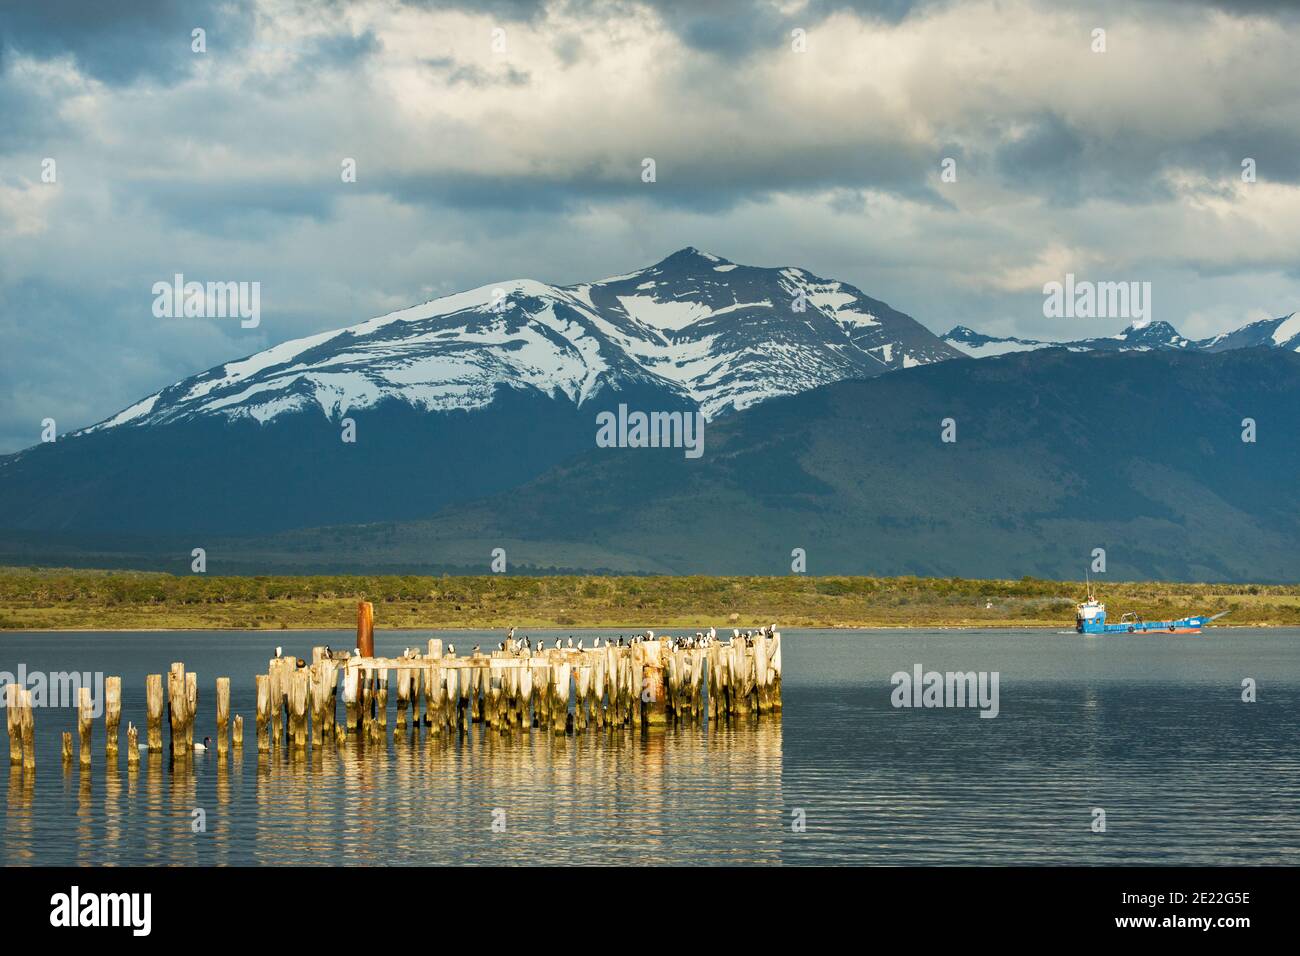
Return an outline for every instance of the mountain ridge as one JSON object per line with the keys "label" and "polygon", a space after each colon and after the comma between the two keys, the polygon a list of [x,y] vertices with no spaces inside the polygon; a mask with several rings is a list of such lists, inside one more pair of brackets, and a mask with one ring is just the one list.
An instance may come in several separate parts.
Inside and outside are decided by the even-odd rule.
{"label": "mountain ridge", "polygon": [[1058,341],[1029,339],[1011,336],[1003,337],[985,335],[963,325],[955,326],[941,337],[948,344],[969,357],[982,358],[1015,352],[1051,348],[1063,348],[1073,351],[1137,351],[1157,349],[1216,352],[1242,348],[1267,347],[1300,352],[1300,313],[1291,313],[1277,318],[1254,321],[1230,331],[1200,340],[1186,339],[1168,322],[1158,321],[1139,327],[1131,325],[1114,336]]}
{"label": "mountain ridge", "polygon": [[610,384],[649,383],[697,404],[709,419],[777,395],[846,377],[862,377],[954,357],[958,354],[909,316],[839,280],[824,279],[800,268],[743,266],[687,246],[650,267],[592,282],[559,287],[531,279],[506,280],[443,296],[344,328],[301,337],[214,367],[165,388],[72,435],[88,434],[126,425],[163,424],[205,414],[266,420],[315,405],[330,419],[393,397],[426,411],[481,408],[491,402],[496,386],[536,388],[582,405]]}

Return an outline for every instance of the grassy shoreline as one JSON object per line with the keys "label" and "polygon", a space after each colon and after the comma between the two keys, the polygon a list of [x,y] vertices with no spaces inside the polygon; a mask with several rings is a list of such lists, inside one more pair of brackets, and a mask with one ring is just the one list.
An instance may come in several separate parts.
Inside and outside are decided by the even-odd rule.
{"label": "grassy shoreline", "polygon": [[[523,576],[431,577],[408,575],[217,577],[141,572],[0,568],[0,631],[85,630],[320,630],[353,628],[357,599],[374,601],[377,627],[389,629],[533,627],[694,628],[732,624],[745,627],[775,622],[787,627],[1072,627],[1074,602],[1084,593],[1082,583],[1025,578],[1016,581],[901,577],[667,577]],[[1133,610],[1149,620],[1230,610],[1222,624],[1233,626],[1300,626],[1300,585],[1105,582],[1094,585],[1113,615]]]}

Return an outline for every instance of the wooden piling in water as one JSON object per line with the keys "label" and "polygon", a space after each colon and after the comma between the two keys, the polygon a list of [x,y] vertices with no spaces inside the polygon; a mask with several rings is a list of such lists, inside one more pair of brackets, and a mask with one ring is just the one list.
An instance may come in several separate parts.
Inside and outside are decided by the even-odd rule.
{"label": "wooden piling in water", "polygon": [[224,758],[228,751],[228,738],[230,702],[230,677],[218,677],[216,681],[216,728],[217,738],[216,742],[218,759]]}
{"label": "wooden piling in water", "polygon": [[194,725],[197,712],[197,674],[188,671],[185,675],[186,727],[185,744],[188,752],[192,752],[194,743]]}
{"label": "wooden piling in water", "polygon": [[441,665],[444,654],[442,639],[430,639],[427,645],[426,654],[431,666],[423,672],[422,680],[425,697],[425,725],[435,728],[434,732],[439,732],[446,727],[448,719],[448,697],[446,677]]}
{"label": "wooden piling in water", "polygon": [[21,729],[21,714],[20,697],[21,689],[17,683],[11,682],[4,685],[6,721],[9,740],[10,766],[21,766],[23,759],[23,753]]}
{"label": "wooden piling in water", "polygon": [[61,755],[63,764],[65,768],[69,767],[71,763],[73,754],[72,739],[72,734],[69,730],[62,733],[61,742]]}
{"label": "wooden piling in water", "polygon": [[345,730],[348,734],[358,730],[359,710],[359,698],[361,678],[361,668],[349,662],[344,674],[343,689],[345,708]]}
{"label": "wooden piling in water", "polygon": [[[35,769],[34,716],[31,690],[21,689],[19,699],[21,708],[20,727],[20,732],[22,744],[22,763],[24,775]],[[83,688],[83,693],[89,693],[89,688]]]}
{"label": "wooden piling in water", "polygon": [[290,722],[292,745],[295,751],[305,750],[307,741],[308,674],[306,670],[295,670],[290,681]]}
{"label": "wooden piling in water", "polygon": [[[127,754],[127,762],[129,770],[138,768],[139,760],[139,753],[138,730],[132,722],[128,722],[126,734]],[[68,745],[70,748],[70,735],[65,735],[69,738]]]}
{"label": "wooden piling in water", "polygon": [[106,759],[112,765],[116,764],[119,748],[119,730],[121,714],[121,698],[122,680],[120,676],[110,676],[105,678],[104,695],[106,739],[105,746]]}
{"label": "wooden piling in water", "polygon": [[284,670],[281,664],[281,658],[277,658],[271,661],[268,672],[268,703],[269,735],[270,742],[275,746],[280,746],[283,740],[282,733],[283,728],[281,707],[284,696]]}
{"label": "wooden piling in water", "polygon": [[375,703],[376,728],[378,733],[386,736],[387,726],[387,712],[389,685],[388,669],[382,668],[377,671]]}
{"label": "wooden piling in water", "polygon": [[171,745],[173,757],[184,756],[186,752],[185,735],[187,700],[183,663],[176,662],[171,665],[168,675],[167,696]]}
{"label": "wooden piling in water", "polygon": [[146,741],[148,753],[162,752],[162,732],[163,694],[162,674],[151,674],[146,676]]}
{"label": "wooden piling in water", "polygon": [[270,751],[269,725],[271,718],[271,675],[255,675],[255,727],[258,753],[266,753]]}
{"label": "wooden piling in water", "polygon": [[85,687],[80,687],[78,697],[79,764],[84,768],[91,765],[91,751],[93,720],[93,705],[91,688]]}
{"label": "wooden piling in water", "polygon": [[418,681],[419,671],[414,671],[404,669],[397,671],[396,680],[396,708],[394,734],[398,734],[407,727],[407,711],[411,690],[411,680],[414,675]]}
{"label": "wooden piling in water", "polygon": [[311,717],[311,741],[314,748],[334,739],[332,707],[333,692],[337,682],[336,665],[332,660],[323,659],[312,665],[309,674],[309,686]]}
{"label": "wooden piling in water", "polygon": [[243,744],[243,715],[235,715],[232,724],[232,744],[234,751],[238,754],[242,752]]}

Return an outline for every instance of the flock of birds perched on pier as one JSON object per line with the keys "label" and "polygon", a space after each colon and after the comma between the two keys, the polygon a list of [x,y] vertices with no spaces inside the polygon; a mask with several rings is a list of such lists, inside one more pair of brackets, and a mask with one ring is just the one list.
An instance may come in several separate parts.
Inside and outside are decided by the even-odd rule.
{"label": "flock of birds perched on pier", "polygon": [[[707,632],[698,630],[695,634],[668,638],[674,650],[683,649],[708,648],[715,644],[717,636],[715,628],[710,627]],[[545,651],[545,642],[539,639],[535,649],[530,636],[526,635],[521,641],[514,638],[516,628],[511,627],[505,640],[497,644],[497,651],[517,653],[521,650]],[[771,637],[776,632],[776,624],[761,628],[757,631],[733,629],[733,641],[744,641],[747,647],[753,647],[755,636]],[[612,638],[606,642],[618,647],[631,646],[656,639],[653,629],[629,638],[621,634],[615,644]],[[585,650],[585,641],[581,638],[575,643],[571,634],[565,644],[557,637],[551,647],[556,650],[567,649]],[[598,649],[602,644],[599,636],[594,639],[592,647]],[[455,655],[454,645],[448,644],[448,653]],[[476,654],[480,653],[481,647],[476,645],[472,651]]]}
{"label": "flock of birds perched on pier", "polygon": [[[716,628],[711,627],[706,631],[698,631],[694,634],[667,638],[674,650],[689,649],[707,649],[717,642]],[[497,650],[514,654],[524,650],[542,652],[546,650],[545,640],[539,639],[535,646],[527,634],[521,641],[515,638],[516,627],[510,627],[505,640],[498,643]],[[772,624],[755,630],[732,629],[732,643],[744,642],[746,647],[753,648],[755,637],[772,638],[776,632],[776,625]],[[619,636],[617,642],[610,638],[606,640],[607,645],[622,647],[634,646],[642,642],[655,640],[655,633],[652,629],[628,638],[624,635]],[[553,643],[551,649],[585,650],[585,641],[581,638],[576,642],[571,634],[567,640],[567,646],[558,636]],[[419,657],[419,650],[407,648],[402,656],[406,658]],[[448,643],[447,653],[454,657],[456,653],[455,644]],[[601,637],[594,638],[592,648],[601,648]],[[481,654],[481,645],[475,645],[471,653],[475,655]],[[276,646],[275,656],[278,660],[282,655],[282,647]],[[332,650],[328,645],[324,648],[326,657],[332,656]],[[299,657],[298,668],[306,667],[306,662]],[[354,654],[360,656],[360,651],[355,649]]]}

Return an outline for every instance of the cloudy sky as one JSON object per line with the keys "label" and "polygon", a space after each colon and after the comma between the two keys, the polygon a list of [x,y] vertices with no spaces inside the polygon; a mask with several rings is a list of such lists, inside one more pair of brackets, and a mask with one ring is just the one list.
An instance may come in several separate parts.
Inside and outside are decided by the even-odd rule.
{"label": "cloudy sky", "polygon": [[[1300,13],[1292,3],[1151,0],[940,2],[821,0],[762,2],[297,2],[278,0],[104,4],[43,0],[0,8],[0,453],[35,444],[46,416],[63,431],[95,422],[168,383],[280,341],[354,322],[455,290],[521,276],[564,284],[634,270],[689,244],[748,265],[796,265],[855,284],[941,333],[959,322],[987,332],[1067,339],[1120,331],[1123,320],[1044,319],[1042,284],[1064,277],[1153,282],[1154,314],[1193,338],[1300,309]],[[262,324],[247,330],[236,320],[154,318],[152,284],[180,272],[188,279],[261,282]],[[955,159],[957,182],[941,181],[943,159]],[[657,182],[641,181],[644,158],[655,159]],[[342,182],[341,163],[356,160],[357,182]],[[1244,158],[1254,159],[1256,182],[1243,182]],[[204,29],[206,52],[193,52],[195,28]],[[44,160],[54,159],[55,182],[43,182]],[[1105,52],[1095,52],[1094,30],[1105,30]]]}

